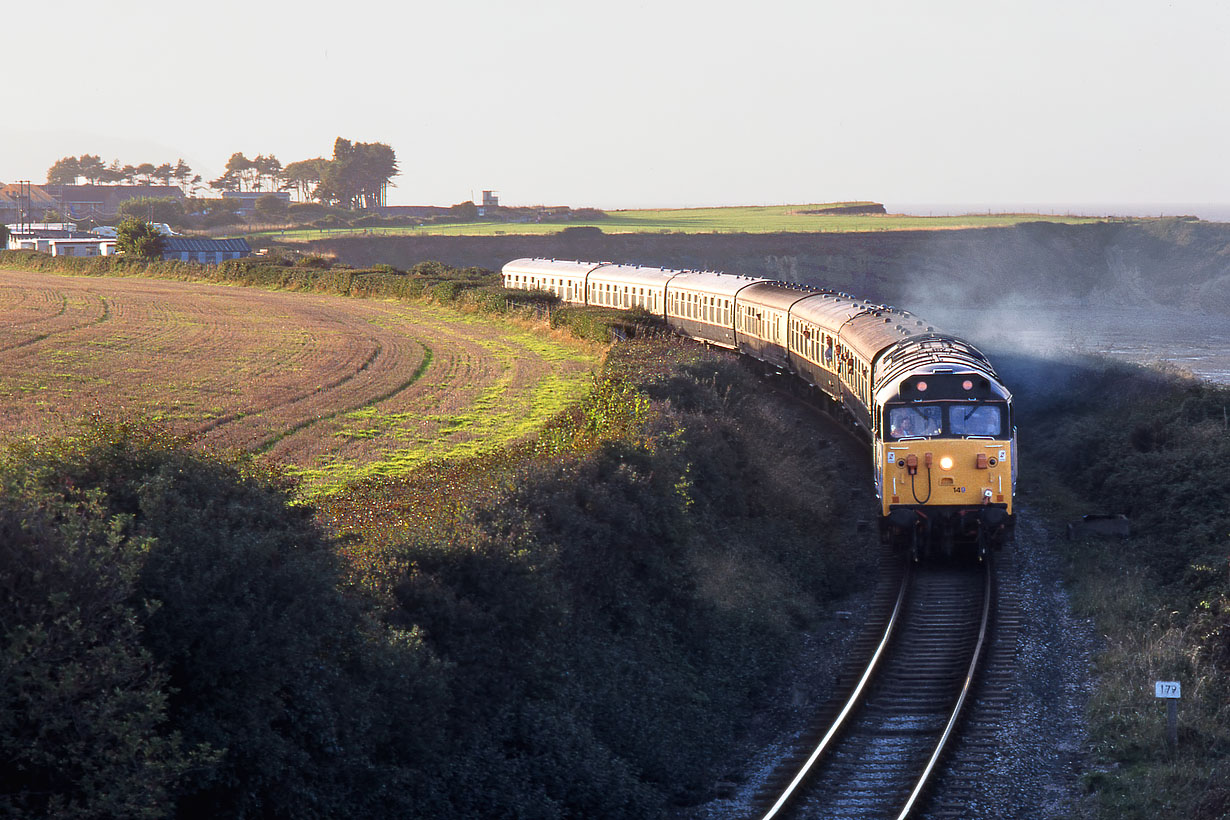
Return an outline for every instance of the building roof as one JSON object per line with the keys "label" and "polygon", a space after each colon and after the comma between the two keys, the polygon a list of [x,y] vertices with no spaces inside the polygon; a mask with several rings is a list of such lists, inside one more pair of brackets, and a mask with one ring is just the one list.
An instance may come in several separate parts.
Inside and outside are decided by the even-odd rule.
{"label": "building roof", "polygon": [[20,230],[10,229],[10,235],[14,237],[25,238],[54,239],[96,239],[99,238],[87,232],[52,229],[36,228],[29,230]]}
{"label": "building roof", "polygon": [[46,185],[42,188],[54,199],[68,203],[102,203],[114,201],[121,202],[128,199],[140,197],[149,198],[184,198],[184,193],[178,186],[156,185]]}
{"label": "building roof", "polygon": [[290,193],[286,191],[222,191],[222,198],[241,199],[250,199],[255,200],[265,196],[274,196],[283,199],[290,200]]}
{"label": "building roof", "polygon": [[[36,185],[29,185],[30,207],[47,209],[56,207],[59,203],[41,187]],[[13,203],[12,207],[16,207],[16,203],[21,195],[21,185],[14,183],[0,187],[0,202],[9,202]]]}
{"label": "building roof", "polygon": [[163,237],[162,252],[237,252],[251,253],[251,248],[243,238],[221,239],[215,239],[195,237],[180,237]]}

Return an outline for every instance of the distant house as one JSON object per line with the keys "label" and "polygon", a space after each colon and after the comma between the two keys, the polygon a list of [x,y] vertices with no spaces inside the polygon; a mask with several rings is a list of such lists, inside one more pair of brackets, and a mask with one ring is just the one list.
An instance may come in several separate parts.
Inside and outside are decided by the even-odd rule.
{"label": "distant house", "polygon": [[52,239],[47,241],[48,249],[52,256],[69,256],[78,257],[111,256],[116,254],[116,241],[112,239],[93,238],[89,239],[71,238],[69,239]]}
{"label": "distant house", "polygon": [[[59,203],[39,186],[31,185],[23,186],[18,184],[0,185],[0,223],[34,222],[41,219],[47,210],[58,209]],[[24,197],[28,193],[28,202]]]}
{"label": "distant house", "polygon": [[173,198],[181,200],[185,198],[183,191],[177,186],[149,185],[45,185],[41,188],[51,199],[55,208],[60,209],[72,218],[109,218],[117,214],[120,205],[127,200],[139,198]]}
{"label": "distant house", "polygon": [[251,249],[245,239],[213,239],[193,237],[173,236],[163,238],[161,259],[168,260],[188,261],[209,264],[215,264],[228,260],[251,256]]}
{"label": "distant house", "polygon": [[289,192],[283,191],[272,192],[268,191],[222,191],[223,198],[239,202],[238,215],[242,217],[247,217],[254,211],[256,201],[267,196],[273,196],[289,204],[291,198]]}
{"label": "distant house", "polygon": [[[10,224],[7,246],[8,250],[31,250],[58,255],[91,256],[106,254],[101,244],[105,241],[110,242],[114,247],[114,240],[105,240],[92,234],[74,230],[72,225],[58,225],[53,223],[33,225]],[[87,247],[93,245],[93,250]]]}

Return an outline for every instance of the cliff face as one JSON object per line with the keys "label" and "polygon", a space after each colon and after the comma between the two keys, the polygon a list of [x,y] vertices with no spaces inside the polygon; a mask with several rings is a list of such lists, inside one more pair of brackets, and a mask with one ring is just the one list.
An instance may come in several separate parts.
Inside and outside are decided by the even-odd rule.
{"label": "cliff face", "polygon": [[341,260],[360,267],[383,262],[403,269],[430,258],[458,266],[477,266],[498,270],[506,261],[525,256],[614,261],[677,268],[710,269],[764,276],[843,290],[860,297],[924,311],[928,305],[953,304],[969,307],[1013,304],[1164,306],[1204,312],[1230,313],[1230,224],[1161,220],[1144,223],[1115,223],[1073,226],[1036,222],[1010,228],[949,231],[912,231],[852,234],[683,235],[679,234],[608,235],[594,233],[548,236],[341,238],[312,242],[314,252],[335,253]]}

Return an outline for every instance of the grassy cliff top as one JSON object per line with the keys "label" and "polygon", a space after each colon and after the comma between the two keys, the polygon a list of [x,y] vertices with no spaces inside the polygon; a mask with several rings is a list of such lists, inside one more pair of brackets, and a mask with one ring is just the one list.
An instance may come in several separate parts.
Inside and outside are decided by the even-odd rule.
{"label": "grassy cliff top", "polygon": [[501,221],[489,218],[466,222],[428,224],[414,227],[312,228],[272,232],[268,234],[286,240],[315,239],[327,234],[488,236],[493,235],[546,235],[558,233],[570,228],[591,227],[608,234],[667,233],[830,233],[917,230],[935,230],[1008,226],[1025,222],[1042,221],[1071,224],[1104,221],[1100,218],[1059,215],[985,213],[954,216],[918,216],[882,213],[828,213],[824,211],[877,205],[870,202],[842,202],[838,203],[610,211],[597,218],[565,221]]}

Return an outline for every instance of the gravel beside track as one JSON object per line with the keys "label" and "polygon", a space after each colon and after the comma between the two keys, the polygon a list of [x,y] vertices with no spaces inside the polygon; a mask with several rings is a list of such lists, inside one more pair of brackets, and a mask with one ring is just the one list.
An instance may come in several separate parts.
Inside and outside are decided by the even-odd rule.
{"label": "gravel beside track", "polygon": [[1084,751],[1087,747],[1083,712],[1094,685],[1090,669],[1098,641],[1092,622],[1072,616],[1060,569],[1060,557],[1068,542],[1052,537],[1032,515],[1029,505],[1021,505],[1014,559],[1019,573],[1019,599],[1023,617],[1019,637],[1013,696],[1005,723],[1000,728],[997,749],[982,785],[985,790],[970,802],[969,818],[1064,818],[1086,816],[1080,777],[1085,767]]}

